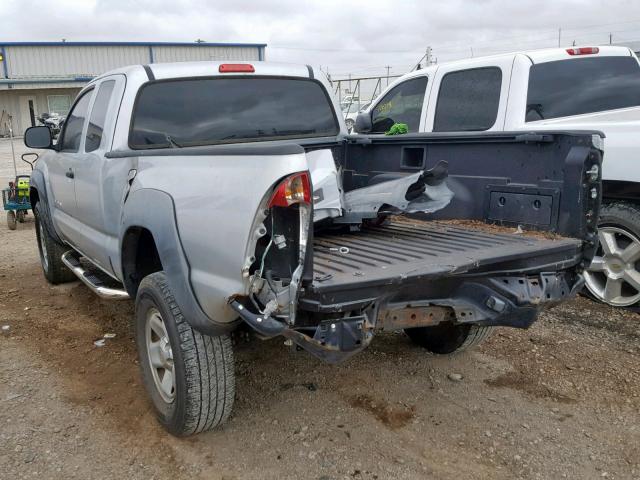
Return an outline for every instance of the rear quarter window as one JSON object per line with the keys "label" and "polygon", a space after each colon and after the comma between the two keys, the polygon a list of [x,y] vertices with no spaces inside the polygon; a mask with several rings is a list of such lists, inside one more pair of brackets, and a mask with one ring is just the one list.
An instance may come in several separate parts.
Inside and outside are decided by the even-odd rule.
{"label": "rear quarter window", "polygon": [[207,78],[166,80],[149,83],[141,88],[135,104],[129,140],[130,147],[135,149],[191,146],[266,140],[288,139],[337,135],[339,128],[332,104],[324,87],[319,82],[309,79],[274,78],[270,77],[213,77]]}
{"label": "rear quarter window", "polygon": [[630,56],[628,57],[589,57],[549,62],[532,65],[530,69],[525,120],[528,122],[604,111],[640,105],[640,67],[636,59]]}
{"label": "rear quarter window", "polygon": [[454,131],[481,131],[490,129],[496,122],[498,112],[502,82],[502,70],[497,67],[484,67],[452,72],[445,74],[441,81],[438,96],[435,114],[433,131],[439,132]]}

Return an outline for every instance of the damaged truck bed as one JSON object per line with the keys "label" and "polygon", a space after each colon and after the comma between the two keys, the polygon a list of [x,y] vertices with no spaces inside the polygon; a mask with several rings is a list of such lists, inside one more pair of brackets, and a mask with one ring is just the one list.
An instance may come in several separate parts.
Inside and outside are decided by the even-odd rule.
{"label": "damaged truck bed", "polygon": [[538,268],[542,265],[572,262],[581,247],[581,241],[569,238],[550,237],[511,228],[496,228],[488,229],[470,222],[467,226],[417,220],[413,222],[395,221],[379,226],[367,226],[356,232],[316,235],[313,248],[314,262],[314,278],[310,290],[316,295],[348,289],[367,289],[380,285],[401,285],[414,281],[432,280],[447,276],[507,268],[510,272],[517,271],[524,272],[528,268]]}
{"label": "damaged truck bed", "polygon": [[[464,345],[474,329],[501,325],[525,328],[533,323],[541,309],[573,296],[583,285],[582,272],[589,263],[597,245],[595,222],[600,204],[600,165],[599,134],[566,132],[542,134],[407,135],[394,138],[355,137],[340,145],[309,145],[304,148],[311,165],[323,165],[318,171],[312,170],[314,224],[308,232],[291,226],[299,213],[273,211],[265,217],[263,246],[258,245],[254,257],[262,261],[252,274],[250,303],[234,297],[230,305],[257,331],[266,337],[280,335],[328,362],[341,361],[367,346],[376,331],[405,329],[410,336],[422,338],[418,343],[440,342],[432,350],[452,351]],[[298,227],[310,214],[301,206]],[[283,257],[299,260],[282,269]]]}

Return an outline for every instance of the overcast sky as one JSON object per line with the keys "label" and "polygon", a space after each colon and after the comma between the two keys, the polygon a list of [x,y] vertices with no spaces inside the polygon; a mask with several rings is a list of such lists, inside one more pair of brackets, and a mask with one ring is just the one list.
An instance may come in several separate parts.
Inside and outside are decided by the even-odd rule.
{"label": "overcast sky", "polygon": [[433,55],[440,61],[520,49],[556,46],[560,27],[562,45],[608,43],[610,32],[614,41],[640,40],[640,1],[555,0],[487,1],[460,0],[432,1],[391,0],[345,1],[325,0],[313,1],[291,0],[272,1],[245,0],[209,1],[201,0],[0,0],[3,21],[0,27],[0,41],[58,41],[64,38],[68,41],[193,41],[198,38],[212,42],[246,42],[267,43],[267,60],[310,63],[328,68],[334,78],[351,73],[356,76],[382,75],[390,65],[392,74],[405,73],[422,57],[428,44],[433,47]]}

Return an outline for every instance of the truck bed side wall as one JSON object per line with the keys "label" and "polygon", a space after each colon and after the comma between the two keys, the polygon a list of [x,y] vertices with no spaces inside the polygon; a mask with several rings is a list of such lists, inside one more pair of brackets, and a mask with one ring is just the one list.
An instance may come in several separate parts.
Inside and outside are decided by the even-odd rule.
{"label": "truck bed side wall", "polygon": [[521,225],[526,228],[554,232],[562,235],[591,241],[595,239],[595,225],[601,196],[600,177],[590,183],[586,172],[594,165],[601,167],[602,152],[592,147],[592,133],[533,134],[509,133],[463,135],[416,134],[393,137],[370,137],[371,143],[349,144],[344,159],[344,191],[366,186],[381,174],[407,175],[423,169],[431,168],[441,161],[448,161],[448,187],[456,193],[451,203],[441,211],[423,217],[430,219],[457,219],[486,221],[509,226]]}

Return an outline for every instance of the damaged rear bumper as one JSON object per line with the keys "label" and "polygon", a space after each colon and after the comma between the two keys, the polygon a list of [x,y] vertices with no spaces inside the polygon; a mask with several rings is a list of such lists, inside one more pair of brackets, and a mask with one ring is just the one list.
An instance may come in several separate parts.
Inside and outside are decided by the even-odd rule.
{"label": "damaged rear bumper", "polygon": [[338,363],[363,350],[370,342],[373,337],[373,332],[368,323],[365,315],[356,317],[342,318],[318,324],[315,330],[315,334],[311,336],[288,326],[284,323],[269,316],[264,316],[253,313],[237,300],[232,300],[229,305],[239,314],[242,319],[261,335],[265,337],[283,336],[309,352],[313,355],[329,363]]}
{"label": "damaged rear bumper", "polygon": [[[236,297],[229,304],[247,324],[264,337],[283,336],[320,359],[330,363],[338,363],[361,351],[369,345],[376,331],[385,331],[432,326],[444,321],[452,321],[458,324],[471,324],[527,328],[535,321],[541,310],[574,296],[584,285],[583,276],[573,271],[515,276],[491,276],[448,279],[446,295],[437,295],[436,291],[419,293],[421,286],[408,285],[367,301],[356,310],[338,310],[335,305],[330,305],[332,313],[321,321],[303,326],[289,325],[279,319],[254,313]],[[298,310],[298,317],[304,317],[305,310]]]}

